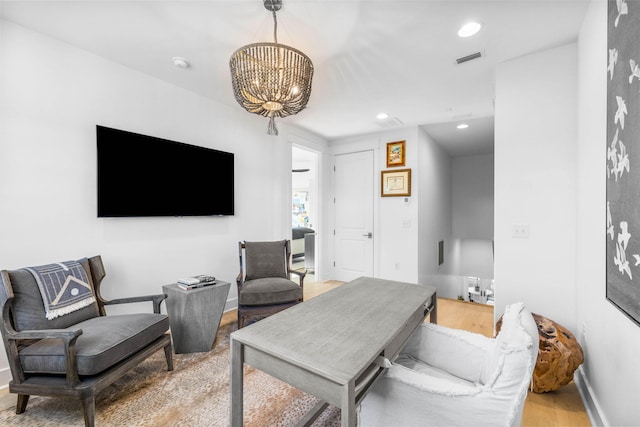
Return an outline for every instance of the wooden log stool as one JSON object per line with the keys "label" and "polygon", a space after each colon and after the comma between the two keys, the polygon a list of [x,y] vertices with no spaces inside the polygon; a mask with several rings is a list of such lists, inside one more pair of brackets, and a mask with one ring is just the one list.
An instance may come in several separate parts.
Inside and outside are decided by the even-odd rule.
{"label": "wooden log stool", "polygon": [[[561,325],[543,316],[533,313],[534,319],[538,328],[539,338],[539,351],[534,371],[532,376],[531,391],[538,393],[542,393],[556,390],[571,382],[575,371],[584,360],[583,350],[573,334],[567,329]],[[501,329],[502,317],[496,323],[496,334]]]}

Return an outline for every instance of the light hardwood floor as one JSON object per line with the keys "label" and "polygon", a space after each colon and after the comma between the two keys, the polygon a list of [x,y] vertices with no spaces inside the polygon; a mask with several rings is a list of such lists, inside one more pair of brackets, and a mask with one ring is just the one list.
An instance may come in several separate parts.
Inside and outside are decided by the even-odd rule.
{"label": "light hardwood floor", "polygon": [[[522,426],[529,427],[538,426],[543,427],[561,426],[565,427],[572,426],[580,427],[591,426],[578,391],[573,382],[558,391],[540,394],[529,392],[525,404]],[[493,307],[486,305],[448,299],[438,298],[438,324],[452,328],[468,330],[490,337],[494,337],[493,312]],[[320,283],[305,283],[304,298],[309,299],[328,291],[342,284],[341,282],[328,281]],[[238,313],[234,310],[224,314],[221,323],[225,324],[235,321]]]}

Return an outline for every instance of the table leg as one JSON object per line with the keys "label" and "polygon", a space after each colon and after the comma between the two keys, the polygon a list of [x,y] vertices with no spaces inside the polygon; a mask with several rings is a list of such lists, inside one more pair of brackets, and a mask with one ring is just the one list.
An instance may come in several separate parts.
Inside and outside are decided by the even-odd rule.
{"label": "table leg", "polygon": [[355,400],[355,380],[352,380],[347,384],[343,387],[341,403],[341,423],[342,427],[354,427],[356,419]]}
{"label": "table leg", "polygon": [[244,351],[243,344],[231,338],[231,381],[230,385],[231,399],[231,427],[242,427],[243,423],[243,377]]}
{"label": "table leg", "polygon": [[319,401],[303,418],[298,421],[296,427],[307,427],[312,425],[313,423],[322,413],[329,405],[329,404],[323,401]]}
{"label": "table leg", "polygon": [[433,310],[430,313],[430,323],[437,324],[437,294],[435,291],[432,297]]}

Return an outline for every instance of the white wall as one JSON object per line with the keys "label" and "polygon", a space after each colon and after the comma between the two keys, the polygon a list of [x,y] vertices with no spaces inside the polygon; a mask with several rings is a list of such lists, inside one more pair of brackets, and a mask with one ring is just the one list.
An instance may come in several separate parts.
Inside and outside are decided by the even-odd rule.
{"label": "white wall", "polygon": [[[281,238],[290,234],[290,180],[291,148],[286,140],[269,137],[265,134],[266,120],[238,108],[231,108],[7,22],[2,22],[0,58],[3,74],[0,83],[0,114],[2,121],[0,132],[0,236],[1,268],[9,269],[102,254],[107,273],[103,286],[106,298],[159,293],[162,285],[186,275],[209,273],[233,283],[237,272],[237,241],[245,239],[266,239]],[[218,149],[235,153],[235,217],[157,218],[122,218],[100,219],[96,217],[96,168],[95,124],[108,126]],[[0,387],[9,381],[3,350],[0,357]],[[232,285],[228,305],[234,306],[236,291]]]}
{"label": "white wall", "polygon": [[493,259],[493,249],[491,240],[481,239],[453,239],[459,246],[459,256],[458,269],[454,271],[456,275],[478,277],[482,279],[490,280],[494,278]]}
{"label": "white wall", "polygon": [[[419,259],[418,270],[420,283],[436,286],[439,297],[457,298],[459,287],[455,279],[449,275],[454,270],[457,258],[452,238],[452,160],[432,138],[420,128],[419,133],[419,180],[420,186],[419,201],[419,220],[418,249]],[[438,254],[437,245],[440,240],[444,240],[444,261],[443,265],[438,265]]]}
{"label": "white wall", "polygon": [[465,156],[460,156],[452,159],[452,219],[453,235],[458,238],[467,239],[478,239],[493,240],[494,220],[494,157],[492,153],[491,155]]}
{"label": "white wall", "polygon": [[[442,275],[449,272],[449,266],[454,257],[449,255],[453,249],[449,243],[451,239],[451,158],[419,127],[406,127],[395,130],[347,138],[330,142],[329,147],[332,154],[338,154],[370,150],[374,152],[374,168],[373,177],[375,190],[374,205],[374,275],[381,278],[427,284],[436,286],[443,282]],[[386,167],[386,143],[400,140],[406,140],[406,167],[412,169],[411,197],[380,197],[380,171],[390,169]],[[437,241],[445,239],[445,264],[439,267],[437,263]],[[327,199],[333,198],[333,194],[326,194]]]}
{"label": "white wall", "polygon": [[[485,284],[494,277],[493,250],[494,226],[494,155],[463,156],[452,158],[452,215],[453,243],[456,249],[457,258],[453,274],[459,276],[458,282],[464,282],[464,277],[470,276],[485,279]],[[462,294],[467,295],[463,286]]]}
{"label": "white wall", "polygon": [[[606,184],[605,161],[606,134],[607,2],[593,0],[584,21],[578,41],[578,107],[579,121],[577,163],[576,268],[576,281],[578,285],[576,292],[578,329],[574,331],[585,351],[585,361],[580,370],[604,425],[637,425],[638,387],[640,383],[640,370],[637,363],[640,352],[640,328],[606,300],[605,253],[605,223]],[[629,67],[620,63],[619,67]]]}
{"label": "white wall", "polygon": [[[380,134],[378,164],[374,171],[379,204],[378,211],[378,240],[376,244],[378,255],[377,261],[378,265],[377,277],[386,279],[418,283],[419,279],[418,237],[419,223],[419,201],[423,196],[420,175],[424,172],[419,163],[419,154],[420,148],[417,136],[418,128],[412,127],[402,132],[388,132]],[[394,170],[386,166],[386,143],[400,140],[406,140],[406,163],[403,168],[411,168],[411,197],[380,197],[380,170]]]}
{"label": "white wall", "polygon": [[[331,154],[337,154],[369,150],[374,151],[375,214],[374,275],[378,277],[435,285],[440,296],[455,298],[462,293],[464,282],[462,275],[474,273],[485,278],[493,278],[490,242],[470,239],[462,243],[452,235],[452,205],[453,183],[452,159],[422,128],[408,127],[402,129],[341,139],[329,143]],[[473,209],[482,209],[482,222],[459,215],[459,222],[466,221],[468,230],[478,229],[474,236],[487,236],[486,226],[493,230],[493,207],[486,208],[487,200],[493,198],[493,169],[492,156],[479,156],[461,162],[461,168],[471,167],[476,169],[472,174],[461,172],[460,186],[467,179],[483,182],[475,185],[475,192],[472,197],[462,189],[458,200],[463,210],[472,205]],[[379,197],[380,170],[386,170],[386,142],[405,140],[407,149],[406,166],[412,169],[412,197]],[[445,241],[444,265],[437,266],[437,243],[440,239]],[[334,197],[330,193],[326,199]]]}
{"label": "white wall", "polygon": [[[369,150],[374,152],[374,169],[372,178],[374,183],[374,275],[381,278],[418,283],[418,194],[420,193],[419,174],[417,127],[406,127],[395,130],[330,141],[329,146],[332,154],[341,154]],[[406,140],[406,167],[412,169],[412,197],[380,197],[380,171],[386,169],[386,142]],[[326,198],[331,200],[332,194]]]}
{"label": "white wall", "polygon": [[[434,284],[438,289],[439,296],[453,299],[466,295],[466,276],[473,276],[489,280],[493,278],[493,251],[492,244],[494,224],[494,204],[493,155],[464,156],[451,158],[432,142],[430,137],[425,133],[421,142],[421,160],[420,167],[421,187],[425,195],[420,200],[420,220],[421,227],[419,239],[420,254],[420,273],[421,281]],[[444,265],[438,266],[432,262],[436,257],[436,247],[434,240],[444,240],[445,250]]]}
{"label": "white wall", "polygon": [[[577,140],[576,44],[564,46],[508,61],[499,65],[496,74],[495,143],[495,276],[496,298],[495,316],[501,316],[506,304],[522,300],[530,310],[550,318],[572,330],[576,330],[575,307],[576,284],[575,277],[576,158]],[[529,224],[529,238],[512,238],[512,224]]]}

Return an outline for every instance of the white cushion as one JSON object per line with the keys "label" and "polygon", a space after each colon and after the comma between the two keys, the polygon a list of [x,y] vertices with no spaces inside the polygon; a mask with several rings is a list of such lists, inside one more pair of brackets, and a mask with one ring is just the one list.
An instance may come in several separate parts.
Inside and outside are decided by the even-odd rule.
{"label": "white cushion", "polygon": [[467,381],[474,383],[480,382],[482,371],[487,355],[493,345],[493,339],[466,331],[452,329],[428,323],[424,323],[416,330],[402,352],[428,365],[443,369],[453,375]]}
{"label": "white cushion", "polygon": [[403,366],[414,372],[417,372],[425,375],[430,378],[437,378],[451,382],[464,387],[475,387],[474,383],[463,379],[438,368],[427,364],[406,354],[402,354],[395,360],[394,364]]}
{"label": "white cushion", "polygon": [[[495,339],[493,350],[489,353],[480,377],[480,382],[483,384],[493,385],[500,375],[504,375],[504,358],[506,354],[517,352],[525,352],[522,361],[526,363],[531,351],[533,345],[532,334],[537,338],[537,328],[532,320],[532,316],[530,312],[524,308],[523,303],[516,303],[506,307],[502,320],[502,325],[500,331]],[[522,368],[516,365],[510,364],[510,369],[514,369],[520,372]],[[532,332],[531,328],[532,323],[535,328]]]}

